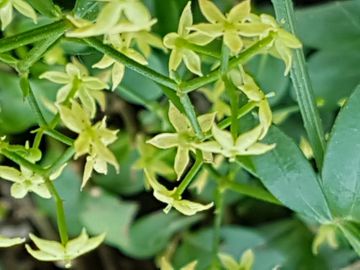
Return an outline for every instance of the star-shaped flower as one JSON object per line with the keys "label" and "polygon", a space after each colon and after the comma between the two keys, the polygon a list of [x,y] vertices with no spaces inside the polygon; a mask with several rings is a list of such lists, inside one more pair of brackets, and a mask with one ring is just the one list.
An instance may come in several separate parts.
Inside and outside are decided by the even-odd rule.
{"label": "star-shaped flower", "polygon": [[237,140],[234,140],[230,132],[219,129],[215,124],[212,127],[212,134],[216,141],[209,141],[197,144],[196,147],[201,150],[204,151],[221,154],[226,157],[232,162],[235,161],[236,156],[243,155],[259,155],[269,151],[275,147],[275,144],[268,145],[264,144],[258,142],[260,136],[261,136],[263,128],[261,124],[251,130],[244,133],[238,136]]}
{"label": "star-shaped flower", "polygon": [[[11,189],[11,196],[18,199],[24,198],[28,192],[34,192],[39,196],[45,198],[51,198],[51,195],[45,183],[45,180],[43,176],[33,172],[30,170],[22,166],[20,167],[20,171],[12,167],[6,166],[0,166],[0,177],[6,180],[13,182]],[[56,179],[61,173],[66,164],[50,176],[50,180]]]}
{"label": "star-shaped flower", "polygon": [[18,237],[14,238],[10,238],[3,236],[0,235],[0,248],[5,248],[20,244],[24,243],[25,242],[25,238],[20,238]]}
{"label": "star-shaped flower", "polygon": [[38,237],[30,233],[30,238],[34,243],[39,250],[34,250],[28,245],[25,246],[27,251],[36,259],[42,261],[60,261],[64,263],[66,268],[71,268],[71,261],[80,256],[97,248],[103,241],[105,237],[105,233],[99,235],[91,238],[90,239],[85,229],[83,229],[81,233],[78,237],[67,242],[65,246],[60,243],[55,241],[45,240]]}
{"label": "star-shaped flower", "polygon": [[239,261],[240,262],[235,261],[232,257],[228,255],[223,253],[219,254],[219,257],[222,264],[225,268],[227,270],[251,270],[253,267],[254,260],[255,258],[254,254],[251,249],[247,249],[243,254]]}
{"label": "star-shaped flower", "polygon": [[30,18],[35,22],[33,23],[37,23],[37,16],[33,8],[26,1],[22,0],[1,0],[0,3],[0,14],[1,30],[4,31],[6,27],[10,24],[13,18],[13,8],[14,8],[19,12],[25,16]]}
{"label": "star-shaped flower", "polygon": [[[199,142],[186,116],[181,113],[171,102],[170,104],[168,114],[170,122],[175,129],[176,133],[162,133],[158,135],[147,141],[149,143],[159,148],[164,149],[175,147],[177,147],[177,152],[175,157],[174,168],[178,179],[180,179],[188,164],[190,159],[189,154],[190,151],[196,152],[195,145]],[[198,117],[198,121],[200,125],[201,129],[204,133],[208,132],[213,124],[215,116],[215,113],[208,113],[210,114],[205,114]],[[203,154],[204,160],[208,162],[212,160],[212,155],[204,150]]]}
{"label": "star-shaped flower", "polygon": [[[132,36],[123,34],[116,34],[114,35],[109,35],[105,37],[105,42],[110,44],[117,50],[126,56],[143,65],[147,65],[148,63],[144,56],[134,49],[130,48]],[[112,71],[111,75],[112,81],[112,90],[116,89],[122,80],[125,72],[125,66],[112,58],[106,55],[104,55],[102,59],[97,63],[92,66],[95,68],[104,69],[112,66]]]}
{"label": "star-shaped flower", "polygon": [[108,88],[108,85],[98,78],[89,76],[89,74],[85,66],[79,63],[77,60],[73,59],[73,63],[68,63],[65,68],[66,72],[48,71],[39,76],[42,79],[46,79],[58,84],[63,84],[65,85],[58,90],[56,101],[58,105],[70,98],[79,98],[85,109],[90,113],[91,117],[94,117],[96,112],[96,101],[103,109],[105,106],[105,94],[101,90]]}
{"label": "star-shaped flower", "polygon": [[164,38],[164,45],[171,50],[169,62],[169,71],[176,71],[182,61],[184,61],[185,65],[192,73],[202,76],[201,67],[201,60],[198,54],[186,47],[187,43],[191,43],[202,46],[207,44],[213,40],[213,38],[207,35],[200,33],[191,33],[189,28],[193,23],[193,18],[191,10],[191,2],[188,2],[181,15],[179,22],[178,29],[178,33],[171,33],[167,34]]}
{"label": "star-shaped flower", "polygon": [[244,45],[244,43],[241,37],[256,37],[262,34],[266,29],[263,23],[255,22],[251,22],[247,19],[250,15],[250,0],[246,0],[233,7],[225,16],[216,6],[215,4],[208,0],[199,0],[200,8],[203,15],[210,23],[202,23],[195,25],[189,28],[214,38],[222,36],[225,44],[231,51],[231,52],[236,54],[240,52]]}
{"label": "star-shaped flower", "polygon": [[151,175],[145,169],[144,171],[151,188],[153,189],[153,194],[156,199],[162,202],[168,204],[164,210],[165,213],[168,213],[171,209],[173,207],[180,212],[185,215],[190,216],[196,214],[197,212],[206,210],[212,207],[214,203],[210,203],[205,205],[187,200],[183,200],[181,197],[177,197],[176,192],[177,188],[172,189],[174,190],[169,190],[161,184]]}
{"label": "star-shaped flower", "polygon": [[292,49],[301,48],[302,46],[301,42],[292,34],[281,28],[277,21],[271,16],[266,14],[262,14],[259,16],[252,16],[252,21],[259,21],[267,26],[267,31],[262,34],[266,35],[271,31],[274,36],[274,40],[271,47],[269,48],[269,52],[274,56],[283,60],[285,64],[285,70],[284,75],[288,74],[292,65]]}
{"label": "star-shaped flower", "polygon": [[109,34],[115,34],[138,31],[150,28],[157,20],[152,19],[149,11],[140,0],[105,0],[101,2],[108,2],[100,11],[95,23],[79,18],[75,18],[70,16],[66,17],[72,22],[76,29],[69,31],[66,35],[70,37],[77,37],[77,38]]}
{"label": "star-shaped flower", "polygon": [[81,189],[84,187],[91,175],[93,169],[99,173],[106,174],[107,172],[107,163],[109,163],[115,167],[118,172],[119,166],[114,154],[106,147],[117,139],[116,133],[117,135],[118,130],[111,130],[106,127],[106,118],[104,117],[102,121],[100,121],[93,125],[91,124],[90,119],[86,111],[77,103],[73,101],[71,109],[64,106],[59,106],[59,110],[61,119],[65,125],[67,127],[74,132],[79,134],[74,143],[75,151],[75,159],[85,154],[88,154],[86,161]]}

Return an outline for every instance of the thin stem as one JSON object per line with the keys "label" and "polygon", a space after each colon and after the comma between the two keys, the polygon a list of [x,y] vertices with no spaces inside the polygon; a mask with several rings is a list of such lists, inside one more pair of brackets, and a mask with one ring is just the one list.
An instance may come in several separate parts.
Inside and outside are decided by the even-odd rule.
{"label": "thin stem", "polygon": [[213,237],[212,258],[212,265],[211,263],[212,268],[210,269],[219,269],[219,261],[218,257],[219,249],[221,238],[221,226],[223,217],[224,201],[224,195],[225,191],[221,186],[219,183],[215,191],[215,216],[213,233]]}
{"label": "thin stem", "polygon": [[48,50],[51,46],[55,44],[58,39],[64,34],[65,30],[66,29],[60,28],[52,33],[45,39],[41,41],[37,44],[30,50],[25,58],[18,62],[17,67],[17,69],[19,73],[23,73],[28,72],[29,68],[41,58]]}
{"label": "thin stem", "polygon": [[243,184],[241,183],[235,182],[220,174],[214,167],[209,164],[204,165],[205,169],[219,182],[221,180],[222,188],[231,190],[240,194],[243,195],[260,200],[278,205],[282,205],[272,194],[263,188],[256,186],[251,186],[247,184]]}
{"label": "thin stem", "polygon": [[203,55],[211,57],[216,59],[220,59],[221,57],[221,56],[218,52],[207,47],[201,46],[185,41],[184,40],[184,45],[185,47]]}
{"label": "thin stem", "polygon": [[123,64],[128,68],[150,79],[155,82],[175,90],[178,89],[176,82],[168,77],[146,66],[144,66],[126,56],[112,47],[108,45],[102,43],[99,39],[95,38],[85,38],[84,41],[90,46]]}
{"label": "thin stem", "polygon": [[202,155],[200,151],[197,151],[196,155],[196,159],[194,164],[189,171],[176,190],[174,197],[177,198],[181,199],[181,197],[183,193],[190,184],[191,182],[198,172],[203,164],[203,162]]}
{"label": "thin stem", "polygon": [[29,83],[29,91],[28,100],[33,111],[34,111],[37,118],[37,120],[41,128],[46,128],[47,126],[47,122],[45,118],[37,101],[33,91],[30,85]]}
{"label": "thin stem", "polygon": [[[230,59],[229,64],[230,69],[235,67],[239,65],[239,64],[243,64],[263,50],[266,47],[273,41],[273,37],[271,33],[268,36],[260,40],[242,52],[237,56]],[[205,85],[215,81],[221,77],[221,72],[219,68],[202,77],[200,77],[184,82],[180,84],[179,88],[182,92],[187,93],[197,89]]]}
{"label": "thin stem", "polygon": [[47,175],[50,175],[56,171],[64,165],[67,161],[71,159],[75,152],[75,150],[73,146],[72,146],[68,148],[67,148],[63,154],[47,169]]}
{"label": "thin stem", "polygon": [[64,246],[67,244],[68,240],[67,224],[66,223],[65,213],[63,203],[63,201],[59,194],[54,185],[50,179],[46,177],[45,179],[45,183],[49,191],[54,198],[56,203],[57,221],[58,229],[61,241],[61,242]]}
{"label": "thin stem", "polygon": [[65,31],[71,27],[71,24],[65,20],[60,20],[53,23],[39,27],[35,29],[24,32],[13,36],[0,39],[0,53],[6,52],[28,44],[30,44],[47,38],[53,35],[54,32]]}
{"label": "thin stem", "polygon": [[204,138],[204,135],[201,129],[201,127],[196,116],[196,114],[194,108],[188,95],[186,94],[180,94],[180,98],[181,104],[182,104],[186,115],[190,122],[195,133],[197,137],[201,140]]}
{"label": "thin stem", "polygon": [[36,173],[42,175],[45,173],[45,170],[41,167],[37,165],[30,162],[19,155],[10,151],[6,149],[2,149],[1,148],[0,153],[10,160]]}
{"label": "thin stem", "polygon": [[[296,95],[302,117],[307,134],[314,153],[314,157],[318,168],[321,171],[325,146],[324,133],[320,117],[319,112],[316,106],[313,90],[309,75],[306,67],[304,54],[302,49],[295,49],[293,63],[290,74],[293,82]],[[278,21],[286,21],[282,26],[293,34],[295,34],[294,19],[294,12],[293,5],[291,0],[272,0]]]}

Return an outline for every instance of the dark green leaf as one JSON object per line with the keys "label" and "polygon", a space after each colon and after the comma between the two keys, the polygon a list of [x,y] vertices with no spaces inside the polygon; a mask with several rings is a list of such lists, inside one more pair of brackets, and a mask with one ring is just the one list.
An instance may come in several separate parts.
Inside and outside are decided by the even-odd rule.
{"label": "dark green leaf", "polygon": [[98,1],[81,0],[77,0],[73,11],[76,16],[86,19],[91,20],[95,19],[99,11],[99,5]]}
{"label": "dark green leaf", "polygon": [[360,256],[360,229],[359,224],[355,224],[348,222],[344,223],[339,224],[340,229],[343,233],[346,238],[349,242],[357,254]]}
{"label": "dark green leaf", "polygon": [[270,192],[286,206],[295,211],[320,222],[324,222],[332,218],[324,195],[320,186],[316,175],[310,165],[294,142],[285,134],[275,127],[270,129],[264,143],[275,143],[277,147],[263,155],[252,157],[253,164],[257,175]]}
{"label": "dark green leaf", "polygon": [[349,99],[347,103],[338,116],[334,125],[327,147],[322,175],[323,181],[323,188],[327,198],[334,217],[340,217],[360,221],[360,123],[357,118],[360,114],[360,84]]}
{"label": "dark green leaf", "polygon": [[57,6],[55,6],[52,0],[27,0],[32,7],[42,14],[48,17],[57,17],[61,12]]}

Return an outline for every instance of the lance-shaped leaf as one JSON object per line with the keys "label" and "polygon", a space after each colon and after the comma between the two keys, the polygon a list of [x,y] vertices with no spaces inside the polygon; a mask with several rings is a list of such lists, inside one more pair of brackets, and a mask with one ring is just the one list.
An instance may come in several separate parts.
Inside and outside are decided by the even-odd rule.
{"label": "lance-shaped leaf", "polygon": [[9,247],[16,245],[21,244],[25,242],[25,238],[21,238],[17,237],[15,238],[8,238],[0,235],[0,248],[4,248]]}
{"label": "lance-shaped leaf", "polygon": [[334,216],[351,220],[360,221],[360,123],[357,118],[360,114],[360,84],[354,92],[338,116],[332,131],[325,156],[323,170],[322,174],[323,178],[323,188],[329,203],[330,208]]}
{"label": "lance-shaped leaf", "polygon": [[303,155],[301,151],[291,139],[285,134],[275,127],[271,127],[264,141],[267,142],[276,143],[276,147],[272,150],[263,155],[251,157],[255,170],[256,174],[271,193],[286,206],[295,211],[321,223],[325,223],[331,219],[330,211],[317,177],[310,165]]}

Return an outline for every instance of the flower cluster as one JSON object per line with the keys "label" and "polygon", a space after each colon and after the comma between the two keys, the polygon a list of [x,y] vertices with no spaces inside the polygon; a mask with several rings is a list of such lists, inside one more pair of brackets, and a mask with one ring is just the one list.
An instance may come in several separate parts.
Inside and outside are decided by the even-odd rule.
{"label": "flower cluster", "polygon": [[0,14],[1,30],[4,31],[6,27],[10,24],[13,19],[13,9],[15,8],[18,12],[27,17],[32,19],[35,24],[37,21],[37,16],[33,8],[26,1],[22,0],[3,0],[1,1],[0,2]]}

